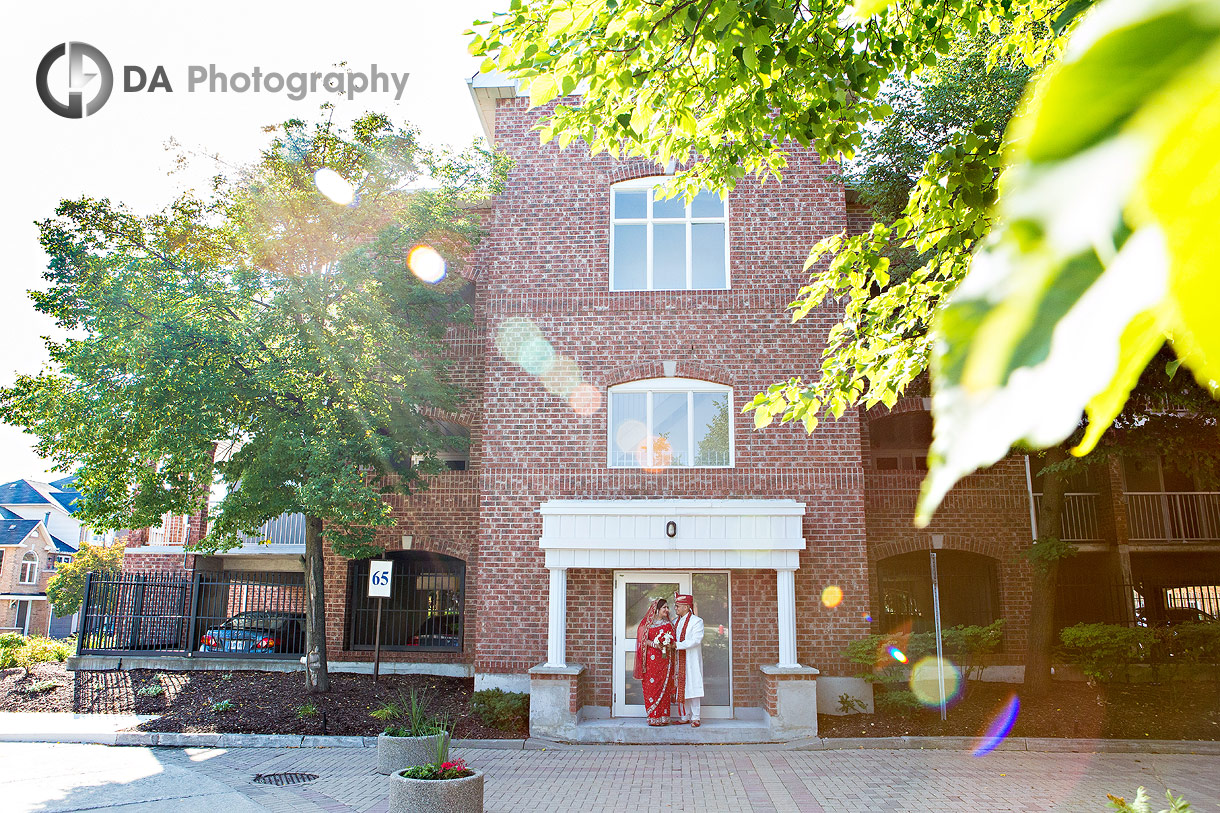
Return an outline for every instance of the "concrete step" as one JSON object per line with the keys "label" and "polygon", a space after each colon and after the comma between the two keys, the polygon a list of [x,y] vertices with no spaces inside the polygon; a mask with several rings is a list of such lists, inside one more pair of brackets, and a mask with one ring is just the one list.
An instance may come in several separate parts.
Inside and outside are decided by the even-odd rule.
{"label": "concrete step", "polygon": [[768,725],[760,720],[726,719],[704,720],[699,728],[693,728],[689,725],[649,726],[643,718],[605,718],[580,721],[576,726],[576,734],[572,742],[587,744],[723,744],[776,742]]}

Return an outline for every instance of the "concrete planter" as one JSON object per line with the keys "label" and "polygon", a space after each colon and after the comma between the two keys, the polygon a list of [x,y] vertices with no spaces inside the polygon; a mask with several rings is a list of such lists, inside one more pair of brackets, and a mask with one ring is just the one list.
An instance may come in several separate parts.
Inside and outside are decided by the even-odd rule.
{"label": "concrete planter", "polygon": [[484,809],[484,774],[476,770],[471,776],[457,779],[441,780],[424,780],[407,778],[396,772],[391,777],[389,804],[389,813],[430,813],[443,810],[447,813],[481,813]]}
{"label": "concrete planter", "polygon": [[436,762],[438,742],[442,736],[445,740],[445,753],[448,753],[448,734],[416,737],[397,737],[381,733],[377,739],[377,760],[379,773],[389,775],[409,767],[427,764]]}

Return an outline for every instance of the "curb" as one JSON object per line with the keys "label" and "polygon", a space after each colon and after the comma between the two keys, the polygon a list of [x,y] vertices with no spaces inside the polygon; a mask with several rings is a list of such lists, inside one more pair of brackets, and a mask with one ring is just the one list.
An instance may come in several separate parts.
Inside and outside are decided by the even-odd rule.
{"label": "curb", "polygon": [[[0,742],[62,743],[152,747],[233,748],[374,748],[377,737],[344,736],[233,734],[122,731],[113,733],[94,733],[72,734],[40,733],[0,734]],[[1220,755],[1220,741],[1024,738],[1004,739],[994,750],[1052,753],[1136,753]],[[905,736],[868,738],[808,738],[789,743],[769,744],[766,750],[820,751],[825,750],[932,750],[973,751],[977,739],[965,737],[927,737]],[[527,750],[552,750],[646,748],[659,747],[654,745],[584,744],[530,739],[453,739],[452,747],[466,749]],[[736,747],[679,744],[667,747]]]}

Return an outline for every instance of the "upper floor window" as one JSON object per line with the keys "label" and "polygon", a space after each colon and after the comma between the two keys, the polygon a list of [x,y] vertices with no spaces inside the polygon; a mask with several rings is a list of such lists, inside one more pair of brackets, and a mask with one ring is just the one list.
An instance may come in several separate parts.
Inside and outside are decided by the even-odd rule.
{"label": "upper floor window", "polygon": [[655,187],[667,179],[663,177],[638,179],[614,184],[611,194],[611,291],[727,289],[729,261],[725,204],[716,193],[706,190],[700,192],[688,206],[682,196],[661,200]]}
{"label": "upper floor window", "polygon": [[35,584],[37,580],[38,570],[38,564],[37,557],[33,552],[25,554],[20,565],[19,580],[19,584]]}
{"label": "upper floor window", "polygon": [[928,450],[932,440],[932,419],[930,413],[917,411],[886,415],[869,421],[870,457],[874,468],[879,471],[926,471]]}
{"label": "upper floor window", "polygon": [[682,467],[728,467],[733,465],[732,423],[730,417],[732,406],[732,391],[730,387],[691,379],[670,378],[631,382],[609,388],[609,412],[608,465],[618,467],[655,468]]}

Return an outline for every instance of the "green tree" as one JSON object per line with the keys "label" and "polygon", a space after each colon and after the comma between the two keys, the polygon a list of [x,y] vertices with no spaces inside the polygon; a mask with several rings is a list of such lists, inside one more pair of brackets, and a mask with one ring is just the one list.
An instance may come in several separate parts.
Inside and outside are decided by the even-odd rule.
{"label": "green tree", "polygon": [[[23,376],[0,395],[4,418],[38,435],[40,453],[78,471],[83,500],[81,518],[95,527],[155,525],[163,513],[198,511],[216,481],[227,489],[200,551],[224,550],[246,532],[287,511],[306,515],[307,685],[312,692],[328,690],[323,593],[323,538],[339,556],[360,557],[376,552],[375,531],[392,523],[384,492],[425,488],[427,475],[442,469],[434,454],[445,442],[432,417],[458,411],[461,395],[450,381],[446,334],[471,316],[457,274],[428,285],[407,271],[408,252],[424,243],[440,251],[456,270],[481,229],[463,199],[482,195],[500,174],[499,163],[480,150],[457,155],[422,149],[415,131],[394,126],[386,117],[367,113],[346,130],[327,121],[312,124],[292,119],[277,128],[257,164],[216,180],[209,197],[184,196],[162,212],[141,217],[105,199],[65,200],[39,228],[49,259],[49,290],[32,294],[37,308],[54,317],[70,338],[49,344],[53,368],[36,376]],[[411,192],[425,170],[440,188]]]}
{"label": "green tree", "polygon": [[121,545],[93,546],[85,541],[69,562],[58,564],[54,574],[47,582],[47,598],[55,615],[61,617],[69,615],[80,609],[83,603],[86,575],[90,573],[113,575],[121,572],[125,548]]}

